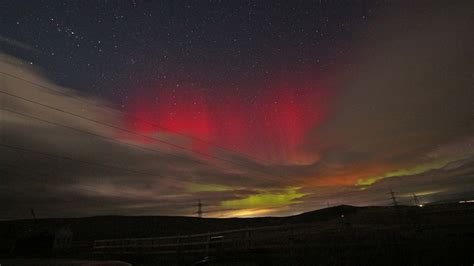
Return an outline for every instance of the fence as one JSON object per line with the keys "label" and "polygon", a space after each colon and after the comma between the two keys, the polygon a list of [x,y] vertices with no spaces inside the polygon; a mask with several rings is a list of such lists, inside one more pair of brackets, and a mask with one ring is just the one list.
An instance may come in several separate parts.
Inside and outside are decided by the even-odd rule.
{"label": "fence", "polygon": [[[93,247],[93,253],[97,255],[138,255],[142,254],[171,255],[209,255],[219,252],[265,249],[280,250],[302,247],[341,247],[352,244],[355,239],[359,245],[367,244],[372,245],[374,239],[365,238],[369,232],[380,231],[390,231],[396,228],[388,227],[376,229],[369,226],[351,226],[342,222],[329,225],[314,224],[300,224],[239,229],[198,234],[163,237],[96,240]],[[398,225],[396,229],[410,234],[412,227],[402,228]],[[351,242],[344,241],[350,238]]]}
{"label": "fence", "polygon": [[[135,238],[100,240],[94,240],[93,253],[97,255],[143,255],[150,254],[162,256],[210,256],[222,252],[236,252],[256,250],[272,250],[272,252],[291,252],[299,248],[340,249],[345,249],[355,246],[359,247],[404,246],[412,240],[422,241],[427,245],[435,243],[431,240],[445,238],[448,233],[454,239],[460,239],[466,235],[473,234],[472,223],[460,224],[448,224],[432,226],[424,225],[421,231],[419,226],[411,224],[387,225],[352,225],[345,223],[343,218],[340,223],[322,224],[299,224],[250,228],[186,235],[146,238]],[[453,232],[459,235],[453,237]]]}
{"label": "fence", "polygon": [[296,244],[293,242],[299,237],[323,230],[320,226],[317,227],[313,224],[297,225],[271,226],[266,227],[248,228],[198,234],[163,237],[145,238],[134,238],[120,239],[98,240],[94,242],[93,250],[94,254],[187,254],[194,253],[208,255],[217,251],[230,250],[237,250],[259,248],[266,248],[283,247]]}

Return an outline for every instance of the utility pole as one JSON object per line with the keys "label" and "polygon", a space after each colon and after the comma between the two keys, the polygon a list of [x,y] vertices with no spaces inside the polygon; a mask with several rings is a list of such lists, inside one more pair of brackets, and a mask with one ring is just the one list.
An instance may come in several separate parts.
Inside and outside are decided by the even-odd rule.
{"label": "utility pole", "polygon": [[392,203],[393,201],[393,206],[398,206],[398,203],[396,199],[395,194],[392,190],[391,188],[390,191],[391,192],[387,193],[391,195]]}
{"label": "utility pole", "polygon": [[202,205],[201,200],[198,200],[197,209],[198,207],[197,213],[199,218],[202,218]]}
{"label": "utility pole", "polygon": [[37,224],[37,220],[36,215],[33,208],[30,208],[30,212],[34,220],[34,224],[36,225]]}
{"label": "utility pole", "polygon": [[30,212],[35,222],[36,222],[36,216],[33,208],[30,208]]}

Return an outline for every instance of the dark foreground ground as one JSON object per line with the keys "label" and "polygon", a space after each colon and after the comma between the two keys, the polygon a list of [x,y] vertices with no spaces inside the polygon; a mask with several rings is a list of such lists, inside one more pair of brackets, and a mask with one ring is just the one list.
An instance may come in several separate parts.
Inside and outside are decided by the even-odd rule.
{"label": "dark foreground ground", "polygon": [[[114,216],[60,219],[21,220],[0,222],[0,265],[126,265],[114,262],[118,260],[138,265],[192,265],[201,260],[201,265],[474,265],[474,204],[444,204],[419,207],[363,207],[341,206],[305,213],[297,216],[242,219],[213,219],[185,217],[136,217]],[[229,245],[223,240],[208,244],[203,252],[184,252],[194,244],[190,242],[179,250],[174,246],[162,252],[155,246],[137,246],[137,241],[132,241],[123,248],[93,249],[94,240],[172,236],[180,236],[245,228],[257,228],[252,238],[243,242],[230,241],[235,245]],[[259,227],[283,228],[264,233]],[[90,260],[105,260],[99,263]],[[214,234],[222,239],[224,235]]]}

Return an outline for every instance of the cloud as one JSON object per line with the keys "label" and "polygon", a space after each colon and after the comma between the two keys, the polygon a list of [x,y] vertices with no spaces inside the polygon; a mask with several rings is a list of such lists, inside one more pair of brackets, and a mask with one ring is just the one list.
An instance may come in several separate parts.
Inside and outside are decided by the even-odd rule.
{"label": "cloud", "polygon": [[[338,204],[367,205],[389,204],[388,191],[393,188],[402,203],[410,203],[412,193],[417,193],[424,202],[460,197],[468,198],[473,195],[474,176],[472,102],[473,96],[473,50],[470,45],[470,11],[462,2],[446,4],[435,2],[431,5],[397,4],[384,11],[367,26],[368,31],[357,32],[350,62],[337,76],[342,78],[332,109],[327,116],[309,131],[301,148],[311,158],[317,158],[316,162],[296,163],[266,163],[216,147],[208,147],[207,152],[226,160],[213,159],[152,141],[156,138],[192,149],[193,141],[171,133],[146,133],[148,137],[133,135],[118,128],[126,127],[127,119],[108,102],[49,82],[41,71],[27,63],[6,55],[0,55],[0,83],[2,91],[52,106],[99,122],[88,121],[57,110],[53,110],[1,93],[0,98],[0,167],[0,219],[28,217],[28,208],[33,207],[40,217],[118,214],[129,215],[194,215],[198,198],[202,201],[207,215],[218,217],[292,214]],[[63,126],[58,126],[37,119],[53,122]]]}
{"label": "cloud", "polygon": [[[122,131],[124,118],[110,103],[87,95],[80,95],[76,91],[58,86],[46,79],[39,70],[22,61],[6,55],[0,55],[1,78],[2,90],[0,101],[1,133],[0,170],[3,176],[0,188],[2,201],[9,203],[1,206],[3,218],[24,217],[31,206],[43,217],[58,216],[120,214],[167,214],[192,215],[195,211],[195,202],[201,198],[209,211],[219,212],[222,201],[237,199],[250,195],[260,189],[278,187],[279,183],[263,172],[270,172],[268,167],[227,152],[218,155],[238,163],[231,164],[225,161],[210,160],[180,149],[175,149],[161,143],[150,141],[144,142],[141,137]],[[150,137],[185,146],[193,144],[179,136],[156,134]],[[98,123],[73,116],[60,110],[92,119]],[[30,102],[30,100],[56,108],[55,110]]]}
{"label": "cloud", "polygon": [[[146,212],[146,208],[126,207],[130,205],[137,206],[152,201],[157,213],[172,213],[182,201],[195,201],[186,194],[179,198],[183,193],[181,182],[193,180],[192,171],[201,171],[213,167],[185,154],[173,153],[158,146],[153,148],[158,152],[136,148],[137,143],[127,142],[118,137],[119,133],[116,129],[81,119],[62,112],[49,109],[2,93],[0,97],[1,107],[1,128],[0,137],[2,146],[0,156],[0,164],[3,178],[0,187],[3,201],[11,204],[2,204],[2,213],[7,217],[20,217],[30,207],[34,207],[45,216],[68,216],[76,214],[104,214],[100,209],[118,212],[122,208],[128,214],[132,208],[137,213]],[[122,120],[117,111],[111,108],[108,103],[95,98],[78,95],[75,91],[60,87],[43,78],[42,74],[27,64],[14,58],[4,55],[0,59],[0,70],[8,75],[1,74],[2,91],[76,114],[119,127]],[[14,75],[43,86],[42,87],[8,76]],[[60,127],[36,119],[53,122],[70,128]],[[101,165],[94,165],[86,162],[93,162]],[[81,208],[68,208],[72,205]],[[186,169],[177,172],[176,169]],[[97,137],[90,134],[104,136]],[[175,205],[169,206],[172,201]]]}
{"label": "cloud", "polygon": [[13,39],[2,36],[0,36],[0,45],[5,46],[9,46],[17,48],[20,48],[29,51],[36,52],[40,52],[37,49],[29,45],[18,41]]}
{"label": "cloud", "polygon": [[[382,179],[369,186],[361,187],[351,185],[322,187],[311,189],[312,193],[301,199],[302,203],[294,206],[291,211],[301,212],[310,209],[323,208],[329,205],[331,206],[344,204],[360,206],[375,205],[391,205],[392,202],[388,193],[393,190],[400,204],[413,205],[413,194],[417,195],[423,204],[431,203],[443,200],[449,200],[470,199],[474,198],[474,191],[472,188],[474,184],[474,157],[473,157],[449,164],[443,168],[430,170],[419,174],[403,175]],[[303,188],[302,193],[306,192]]]}
{"label": "cloud", "polygon": [[[369,27],[369,32],[363,32],[354,46],[353,58],[344,75],[343,86],[332,117],[326,120],[324,124],[313,129],[307,136],[306,152],[320,154],[320,163],[325,165],[332,174],[340,172],[346,184],[355,183],[357,179],[387,176],[392,172],[402,169],[416,168],[421,164],[431,164],[440,160],[449,161],[453,155],[441,154],[433,155],[433,151],[465,140],[472,136],[474,126],[472,120],[473,79],[472,72],[474,70],[472,62],[473,49],[470,43],[469,10],[462,1],[455,4],[434,2],[430,5],[408,4],[396,4],[389,10],[382,11]],[[320,175],[320,179],[334,178],[329,175]]]}

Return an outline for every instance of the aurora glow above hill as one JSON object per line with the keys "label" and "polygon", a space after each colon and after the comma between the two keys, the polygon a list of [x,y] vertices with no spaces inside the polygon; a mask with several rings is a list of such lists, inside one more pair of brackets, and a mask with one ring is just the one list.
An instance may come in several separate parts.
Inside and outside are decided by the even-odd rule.
{"label": "aurora glow above hill", "polygon": [[469,44],[470,3],[365,3],[320,1],[300,3],[248,2],[185,2],[173,5],[155,2],[101,2],[94,6],[78,3],[14,1],[1,10],[0,40],[1,121],[1,169],[3,180],[0,187],[2,219],[23,217],[25,209],[33,207],[44,216],[76,216],[109,214],[194,215],[198,198],[205,204],[206,215],[215,217],[277,215],[292,214],[336,204],[368,205],[389,203],[387,192],[393,188],[402,203],[410,204],[414,192],[425,202],[460,198],[471,199],[474,193],[474,141],[472,115],[472,48]]}

